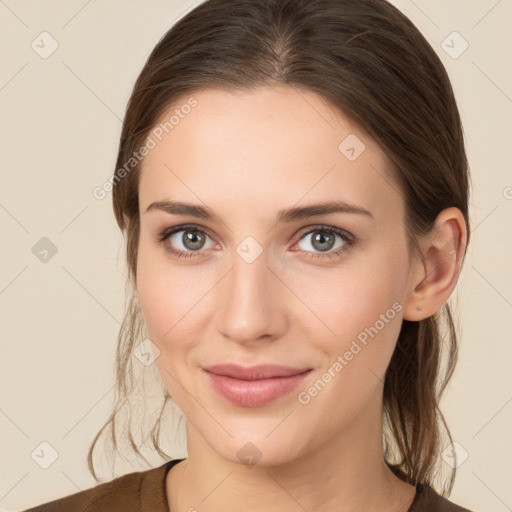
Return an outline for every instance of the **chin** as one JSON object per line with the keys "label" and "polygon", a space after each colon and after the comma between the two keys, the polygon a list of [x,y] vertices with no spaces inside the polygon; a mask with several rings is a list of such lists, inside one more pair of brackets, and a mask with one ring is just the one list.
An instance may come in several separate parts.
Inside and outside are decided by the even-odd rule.
{"label": "chin", "polygon": [[236,435],[227,442],[218,438],[210,440],[211,447],[221,456],[225,459],[233,463],[246,466],[249,468],[254,466],[261,467],[267,467],[284,465],[292,462],[301,454],[297,451],[298,440],[288,435],[286,437],[289,442],[283,442],[284,437],[278,436],[275,432],[266,438],[268,431],[257,436],[246,435]]}

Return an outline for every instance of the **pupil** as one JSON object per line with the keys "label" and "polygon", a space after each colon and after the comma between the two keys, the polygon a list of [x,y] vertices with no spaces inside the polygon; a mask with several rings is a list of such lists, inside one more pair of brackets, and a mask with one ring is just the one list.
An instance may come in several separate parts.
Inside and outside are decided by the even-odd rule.
{"label": "pupil", "polygon": [[[331,249],[333,245],[334,237],[328,234],[327,235],[323,234],[320,234],[323,232],[317,232],[314,237],[313,244],[317,249],[321,251],[325,251]],[[328,247],[322,246],[326,242],[325,241],[329,242],[327,243]],[[318,241],[320,244],[320,246],[317,245]]]}
{"label": "pupil", "polygon": [[196,232],[188,231],[190,232],[185,232],[183,236],[183,242],[186,247],[190,249],[196,249],[200,248],[202,241],[202,235]]}

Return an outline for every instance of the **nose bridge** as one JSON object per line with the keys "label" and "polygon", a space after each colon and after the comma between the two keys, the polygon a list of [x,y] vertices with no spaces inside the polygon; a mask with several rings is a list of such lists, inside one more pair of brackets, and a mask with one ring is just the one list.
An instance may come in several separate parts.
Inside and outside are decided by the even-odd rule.
{"label": "nose bridge", "polygon": [[236,341],[243,342],[255,340],[263,336],[274,336],[276,332],[278,316],[283,312],[276,308],[279,282],[268,267],[270,262],[265,251],[261,252],[253,260],[251,256],[251,247],[245,246],[242,242],[233,255],[232,262],[232,270],[226,278],[222,287],[218,305],[219,310],[218,327],[222,334]]}

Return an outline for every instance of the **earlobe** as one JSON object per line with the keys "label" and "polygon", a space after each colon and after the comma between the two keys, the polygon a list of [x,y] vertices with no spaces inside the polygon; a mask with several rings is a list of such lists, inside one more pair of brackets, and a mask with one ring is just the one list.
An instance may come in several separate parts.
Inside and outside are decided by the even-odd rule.
{"label": "earlobe", "polygon": [[410,285],[410,292],[405,302],[404,313],[404,320],[418,321],[432,316],[447,302],[457,283],[464,255],[467,237],[466,223],[461,211],[457,208],[451,206],[440,213],[432,230],[426,237],[424,245],[425,249],[422,255],[422,261],[418,263],[419,271],[414,273]]}

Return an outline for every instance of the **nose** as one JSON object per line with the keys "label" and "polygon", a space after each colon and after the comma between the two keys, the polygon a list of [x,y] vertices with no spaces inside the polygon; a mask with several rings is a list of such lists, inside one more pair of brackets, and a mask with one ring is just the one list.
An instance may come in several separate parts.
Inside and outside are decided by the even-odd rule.
{"label": "nose", "polygon": [[282,335],[286,326],[287,317],[285,303],[284,286],[269,264],[268,255],[264,252],[253,261],[249,263],[237,254],[234,254],[232,268],[217,288],[217,328],[221,335],[235,342],[242,344],[261,343],[262,339],[273,340]]}

